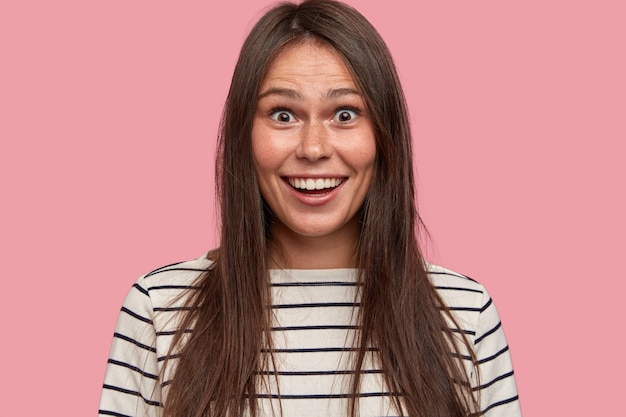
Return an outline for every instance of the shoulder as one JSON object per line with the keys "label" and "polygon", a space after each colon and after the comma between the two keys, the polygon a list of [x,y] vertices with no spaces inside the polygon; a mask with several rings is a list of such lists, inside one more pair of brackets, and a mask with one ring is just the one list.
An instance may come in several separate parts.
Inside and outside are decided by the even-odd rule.
{"label": "shoulder", "polygon": [[[130,289],[124,301],[117,323],[116,331],[134,344],[154,349],[156,337],[175,328],[177,322],[173,320],[184,305],[187,291],[194,288],[197,279],[210,267],[211,262],[204,256],[195,260],[168,265],[154,270],[141,276]],[[165,351],[159,353],[165,354]]]}
{"label": "shoulder", "polygon": [[126,303],[140,302],[145,303],[149,301],[152,307],[157,309],[167,307],[181,295],[185,291],[193,288],[201,275],[208,270],[213,263],[204,255],[194,260],[174,263],[158,268],[143,275],[135,282],[127,298]]}
{"label": "shoulder", "polygon": [[485,289],[479,282],[467,276],[435,264],[429,262],[425,262],[426,271],[429,275],[431,281],[434,285],[451,286],[458,286],[464,289],[476,291],[481,291]]}
{"label": "shoulder", "polygon": [[196,259],[190,261],[178,262],[158,268],[142,276],[138,281],[148,289],[158,289],[162,287],[181,286],[191,286],[197,278],[211,266],[212,262],[204,255]]}
{"label": "shoulder", "polygon": [[161,392],[158,381],[164,359],[169,353],[171,336],[176,330],[176,303],[180,303],[185,290],[193,287],[198,277],[211,266],[211,262],[204,256],[192,261],[175,263],[154,270],[140,277],[128,292],[117,321],[105,377],[100,406],[100,415],[160,415],[161,399]]}
{"label": "shoulder", "polygon": [[479,282],[467,276],[427,262],[426,267],[431,283],[436,290],[445,306],[455,317],[460,328],[473,342],[478,342],[487,334],[500,327],[500,321],[498,313],[491,297],[486,288]]}
{"label": "shoulder", "polygon": [[[426,268],[432,283],[443,301],[456,318],[457,322],[451,324],[451,328],[467,335],[471,344],[479,372],[474,374],[472,365],[469,359],[464,361],[467,371],[472,375],[474,390],[480,390],[479,402],[485,416],[521,416],[514,374],[509,349],[500,318],[494,303],[485,287],[476,280],[433,264],[426,263]],[[456,324],[461,328],[455,329]]]}
{"label": "shoulder", "polygon": [[458,273],[437,265],[426,262],[425,266],[431,282],[448,307],[453,310],[462,309],[469,311],[478,311],[483,308],[485,303],[490,299],[487,291],[483,285],[477,281],[465,275]]}

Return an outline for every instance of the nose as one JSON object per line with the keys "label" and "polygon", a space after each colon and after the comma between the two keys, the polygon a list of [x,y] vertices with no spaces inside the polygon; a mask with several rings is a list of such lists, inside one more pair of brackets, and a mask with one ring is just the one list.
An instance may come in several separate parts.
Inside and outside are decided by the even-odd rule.
{"label": "nose", "polygon": [[302,127],[300,134],[300,140],[296,152],[296,156],[299,158],[307,159],[311,161],[315,161],[320,159],[329,157],[332,151],[332,147],[329,140],[329,133],[323,123],[317,122],[311,122]]}

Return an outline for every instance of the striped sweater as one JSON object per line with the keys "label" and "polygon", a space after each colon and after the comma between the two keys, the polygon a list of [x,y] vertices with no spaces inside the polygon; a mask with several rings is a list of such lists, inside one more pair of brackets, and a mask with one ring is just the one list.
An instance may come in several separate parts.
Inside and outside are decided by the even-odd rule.
{"label": "striped sweater", "polygon": [[[271,416],[273,410],[280,410],[276,398],[279,386],[283,416],[346,416],[351,365],[350,352],[355,330],[355,309],[356,271],[352,269],[327,270],[274,270],[270,272],[275,322],[272,329],[278,378],[268,378],[267,392],[259,399],[262,415]],[[178,318],[176,311],[182,301],[173,302],[181,292],[188,288],[211,263],[203,257],[196,260],[163,267],[141,277],[134,285],[127,296],[118,319],[106,371],[100,406],[99,416],[161,417],[167,387],[159,379],[164,357],[168,353]],[[486,417],[515,417],[521,415],[509,351],[496,308],[483,286],[469,278],[430,264],[429,269],[431,281],[454,314],[473,345],[480,369],[480,382],[471,375],[475,389],[480,388],[480,405]],[[396,416],[376,360],[366,360],[362,373],[359,406],[360,416]],[[468,359],[461,359],[470,373],[472,365]],[[165,380],[171,379],[171,371],[167,371]]]}

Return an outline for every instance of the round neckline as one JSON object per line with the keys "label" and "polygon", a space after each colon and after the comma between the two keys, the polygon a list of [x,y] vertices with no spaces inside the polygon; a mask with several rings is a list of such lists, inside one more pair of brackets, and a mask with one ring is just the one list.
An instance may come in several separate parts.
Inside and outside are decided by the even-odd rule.
{"label": "round neckline", "polygon": [[272,282],[327,282],[331,281],[352,282],[356,281],[357,273],[357,268],[334,268],[332,269],[269,269],[270,277]]}

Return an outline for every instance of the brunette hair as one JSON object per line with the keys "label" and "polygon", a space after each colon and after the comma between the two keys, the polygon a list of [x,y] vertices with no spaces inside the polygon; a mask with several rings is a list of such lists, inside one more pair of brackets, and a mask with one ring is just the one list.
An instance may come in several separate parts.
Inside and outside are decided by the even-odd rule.
{"label": "brunette hair", "polygon": [[258,414],[258,376],[272,360],[270,338],[271,319],[268,264],[269,226],[272,215],[260,194],[254,167],[251,143],[252,123],[260,84],[273,59],[288,45],[311,40],[330,46],[343,59],[368,107],[377,142],[375,169],[370,189],[360,212],[362,226],[356,252],[360,282],[359,337],[349,404],[348,415],[357,416],[360,373],[369,346],[376,346],[384,379],[390,391],[399,394],[392,399],[397,411],[414,417],[437,416],[467,416],[476,410],[477,403],[460,359],[464,351],[472,352],[468,340],[449,328],[455,321],[429,280],[415,235],[421,223],[415,205],[410,128],[404,96],[391,56],[383,40],[370,23],[354,9],[342,3],[328,0],[310,0],[299,4],[281,3],[262,16],[245,41],[236,66],[223,114],[218,145],[217,190],[221,203],[221,241],[219,249],[211,252],[212,265],[187,294],[185,309],[166,365],[174,368],[164,407],[165,417],[242,416],[245,410],[253,416]]}

